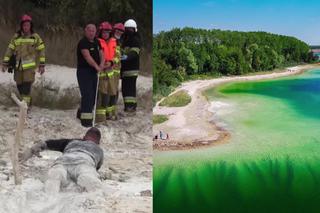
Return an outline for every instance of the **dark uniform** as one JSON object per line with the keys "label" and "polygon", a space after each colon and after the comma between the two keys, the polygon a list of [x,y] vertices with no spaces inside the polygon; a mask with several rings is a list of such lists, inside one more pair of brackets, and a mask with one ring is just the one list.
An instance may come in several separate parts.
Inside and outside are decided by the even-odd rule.
{"label": "dark uniform", "polygon": [[95,68],[89,65],[83,56],[81,50],[85,49],[89,50],[91,56],[97,64],[100,64],[100,51],[101,47],[99,42],[96,38],[92,43],[85,37],[79,41],[77,48],[77,78],[80,90],[81,96],[81,101],[80,116],[81,124],[86,127],[92,126],[93,116],[92,112],[95,104],[95,98],[97,82],[97,72]]}
{"label": "dark uniform", "polygon": [[137,32],[125,32],[123,36],[122,51],[122,55],[126,55],[128,57],[121,61],[121,67],[122,89],[122,93],[125,107],[124,111],[135,111],[137,106],[136,91],[136,81],[138,76],[140,65],[139,67],[140,53],[140,38]]}

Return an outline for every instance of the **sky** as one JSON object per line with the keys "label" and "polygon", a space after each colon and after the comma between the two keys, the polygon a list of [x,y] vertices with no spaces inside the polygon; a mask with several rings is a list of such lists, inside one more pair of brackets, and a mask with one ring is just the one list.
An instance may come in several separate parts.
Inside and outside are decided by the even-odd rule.
{"label": "sky", "polygon": [[311,45],[320,45],[320,0],[153,0],[153,33],[157,33],[161,31],[167,31],[173,28],[177,27],[181,28],[186,27],[190,27],[208,29],[235,30],[240,31],[264,31],[284,35],[293,36]]}

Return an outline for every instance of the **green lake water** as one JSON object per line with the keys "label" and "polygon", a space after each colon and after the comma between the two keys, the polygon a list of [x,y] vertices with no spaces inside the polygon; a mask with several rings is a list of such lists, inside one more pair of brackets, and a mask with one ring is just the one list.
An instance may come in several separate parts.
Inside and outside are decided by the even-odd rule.
{"label": "green lake water", "polygon": [[212,103],[213,119],[231,133],[231,138],[228,143],[208,148],[184,151],[154,152],[154,173],[153,177],[154,201],[154,212],[288,212],[320,212],[320,70],[311,70],[301,75],[286,77],[274,80],[253,81],[229,83],[206,91],[205,94]]}

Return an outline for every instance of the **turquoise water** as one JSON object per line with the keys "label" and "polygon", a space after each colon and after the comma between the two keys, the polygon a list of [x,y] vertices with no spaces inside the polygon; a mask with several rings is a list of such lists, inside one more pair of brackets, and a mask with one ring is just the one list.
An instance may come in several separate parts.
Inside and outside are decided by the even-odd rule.
{"label": "turquoise water", "polygon": [[215,119],[231,132],[232,137],[229,143],[209,148],[189,151],[156,152],[154,158],[154,212],[303,212],[320,212],[320,155],[320,70],[312,70],[301,75],[272,80],[231,83],[206,91],[205,95],[214,103],[223,103],[221,108],[216,108]]}

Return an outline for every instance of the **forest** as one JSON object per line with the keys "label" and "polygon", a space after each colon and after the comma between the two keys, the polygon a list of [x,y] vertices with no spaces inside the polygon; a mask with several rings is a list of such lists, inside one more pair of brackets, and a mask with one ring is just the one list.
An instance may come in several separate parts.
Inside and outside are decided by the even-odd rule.
{"label": "forest", "polygon": [[265,32],[241,32],[235,31],[211,30],[188,28],[180,29],[176,28],[166,32],[163,31],[153,36],[153,91],[154,101],[169,94],[174,88],[184,81],[201,77],[202,78],[232,75],[241,75],[254,72],[268,71],[289,66],[305,63],[312,63],[315,59],[310,51],[310,47],[305,43],[296,38],[282,35],[278,35]]}

